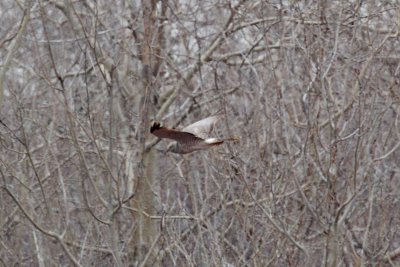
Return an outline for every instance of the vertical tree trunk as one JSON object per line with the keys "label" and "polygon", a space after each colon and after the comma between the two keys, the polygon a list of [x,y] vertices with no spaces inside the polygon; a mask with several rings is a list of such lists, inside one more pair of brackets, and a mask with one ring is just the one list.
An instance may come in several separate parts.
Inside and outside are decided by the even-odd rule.
{"label": "vertical tree trunk", "polygon": [[[154,39],[156,38],[156,1],[151,1],[142,1],[143,13],[143,24],[144,32],[140,53],[140,58],[142,62],[142,97],[139,110],[140,120],[139,140],[141,145],[141,151],[140,160],[138,167],[138,181],[136,190],[136,194],[133,200],[133,205],[139,212],[135,214],[137,223],[134,239],[134,249],[135,261],[142,263],[150,249],[151,245],[155,240],[157,235],[157,227],[156,222],[144,214],[155,214],[155,203],[154,194],[152,193],[154,161],[154,151],[145,151],[145,140],[148,135],[149,123],[149,114],[151,110],[154,112],[154,107],[150,101],[153,97],[153,86],[152,79],[155,62],[155,58],[153,48]],[[145,259],[150,264],[155,264],[151,256]]]}

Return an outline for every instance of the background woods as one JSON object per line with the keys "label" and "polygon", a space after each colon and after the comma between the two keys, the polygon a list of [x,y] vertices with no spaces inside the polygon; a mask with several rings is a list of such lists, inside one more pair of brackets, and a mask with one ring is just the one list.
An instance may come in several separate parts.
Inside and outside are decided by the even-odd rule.
{"label": "background woods", "polygon": [[[0,1],[0,262],[2,266],[42,266],[65,265],[88,266],[398,266],[400,262],[400,119],[400,57],[399,31],[400,13],[399,1],[244,1],[211,0],[207,1],[174,0],[158,1],[62,1]],[[239,135],[242,141],[185,156],[163,153],[169,142],[159,141],[149,133],[150,121],[156,119],[169,126],[181,127],[218,111],[224,112],[224,118],[216,130],[215,136]]]}

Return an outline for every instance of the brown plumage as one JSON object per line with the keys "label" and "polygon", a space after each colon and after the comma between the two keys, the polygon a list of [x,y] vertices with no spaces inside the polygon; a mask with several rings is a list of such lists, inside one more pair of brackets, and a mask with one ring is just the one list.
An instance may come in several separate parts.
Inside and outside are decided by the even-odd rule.
{"label": "brown plumage", "polygon": [[215,115],[201,120],[190,125],[186,127],[180,131],[171,129],[161,126],[159,122],[154,122],[150,128],[150,132],[154,135],[160,138],[165,138],[173,140],[177,142],[171,144],[168,148],[167,151],[180,154],[184,154],[199,150],[206,149],[224,143],[224,141],[235,140],[239,140],[236,137],[224,139],[210,138],[207,137],[211,132],[215,124],[221,116],[219,115]]}

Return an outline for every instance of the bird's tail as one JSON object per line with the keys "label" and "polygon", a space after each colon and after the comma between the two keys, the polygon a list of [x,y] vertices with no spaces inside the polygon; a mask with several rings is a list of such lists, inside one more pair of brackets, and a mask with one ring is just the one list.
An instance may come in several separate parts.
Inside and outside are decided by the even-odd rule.
{"label": "bird's tail", "polygon": [[219,145],[225,142],[226,141],[236,141],[234,142],[240,141],[240,137],[235,135],[233,136],[232,136],[228,138],[221,139],[215,138],[209,138],[205,140],[206,143],[210,145]]}
{"label": "bird's tail", "polygon": [[232,141],[237,142],[241,140],[241,137],[236,135],[235,135],[231,136],[232,137],[222,139],[222,141]]}
{"label": "bird's tail", "polygon": [[206,144],[211,145],[209,146],[219,145],[223,143],[225,141],[217,138],[208,138],[204,140]]}

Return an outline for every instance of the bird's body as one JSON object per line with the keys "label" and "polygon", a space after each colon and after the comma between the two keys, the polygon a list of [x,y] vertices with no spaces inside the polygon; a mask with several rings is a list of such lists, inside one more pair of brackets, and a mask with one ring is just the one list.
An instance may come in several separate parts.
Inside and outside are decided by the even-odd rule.
{"label": "bird's body", "polygon": [[174,140],[175,142],[170,145],[167,150],[174,153],[183,154],[191,153],[191,152],[210,148],[210,147],[219,145],[229,140],[237,140],[237,138],[217,139],[219,138],[209,138],[208,136],[211,132],[215,124],[220,117],[220,115],[216,115],[201,120],[187,126],[180,131],[172,129],[167,128],[162,126],[158,122],[154,122],[151,127],[150,132],[154,135],[160,138],[165,138]]}
{"label": "bird's body", "polygon": [[196,139],[197,140],[190,141],[186,143],[179,142],[175,142],[170,145],[167,150],[168,151],[175,153],[181,154],[185,154],[190,153],[194,151],[206,149],[210,147],[222,144],[225,141],[214,138],[211,138],[203,140],[200,141]]}

